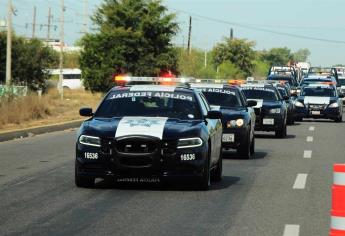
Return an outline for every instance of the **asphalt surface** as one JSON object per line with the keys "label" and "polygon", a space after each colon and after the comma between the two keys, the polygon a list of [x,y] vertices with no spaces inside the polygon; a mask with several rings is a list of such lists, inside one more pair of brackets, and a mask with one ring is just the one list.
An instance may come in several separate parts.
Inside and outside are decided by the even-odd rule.
{"label": "asphalt surface", "polygon": [[337,123],[329,121],[314,121],[310,120],[288,127],[288,137],[284,139],[277,139],[270,133],[260,133],[256,138],[256,154],[252,160],[237,159],[233,153],[229,153],[223,164],[223,180],[219,183],[213,183],[211,190],[206,192],[196,191],[188,186],[128,185],[115,187],[107,185],[101,181],[92,189],[76,188],[74,184],[74,149],[75,131],[56,132],[23,139],[0,143],[0,235],[210,235],[263,236],[328,235],[330,219],[332,172],[332,164],[345,162],[345,123]]}

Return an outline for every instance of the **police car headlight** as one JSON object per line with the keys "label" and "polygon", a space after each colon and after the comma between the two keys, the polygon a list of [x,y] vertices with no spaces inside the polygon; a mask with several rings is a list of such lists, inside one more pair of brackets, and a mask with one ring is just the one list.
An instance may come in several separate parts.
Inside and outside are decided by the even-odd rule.
{"label": "police car headlight", "polygon": [[339,106],[340,105],[336,102],[331,104],[328,106],[331,108],[338,108]]}
{"label": "police car headlight", "polygon": [[244,120],[242,119],[238,119],[236,120],[231,120],[227,122],[227,128],[229,128],[242,127],[244,124]]}
{"label": "police car headlight", "polygon": [[290,93],[293,94],[297,93],[297,90],[296,89],[292,89],[291,88]]}
{"label": "police car headlight", "polygon": [[189,138],[179,139],[178,142],[177,147],[178,149],[189,148],[197,147],[202,146],[203,142],[201,138],[197,137],[195,138]]}
{"label": "police car headlight", "polygon": [[101,146],[101,141],[99,137],[85,135],[81,135],[79,138],[79,143],[81,144],[90,146],[99,147]]}
{"label": "police car headlight", "polygon": [[298,101],[294,101],[296,102],[294,103],[296,107],[304,107],[304,104]]}
{"label": "police car headlight", "polygon": [[277,114],[281,112],[281,109],[279,108],[273,108],[275,109],[270,109],[269,112],[271,114]]}

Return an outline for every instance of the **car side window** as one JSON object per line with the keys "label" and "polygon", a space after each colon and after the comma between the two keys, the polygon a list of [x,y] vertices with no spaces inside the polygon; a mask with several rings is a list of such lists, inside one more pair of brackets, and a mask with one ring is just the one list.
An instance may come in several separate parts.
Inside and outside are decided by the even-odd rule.
{"label": "car side window", "polygon": [[202,111],[203,115],[206,116],[207,116],[207,114],[210,109],[210,107],[207,101],[202,93],[199,93],[199,96],[198,96]]}
{"label": "car side window", "polygon": [[247,101],[242,91],[240,90],[238,90],[238,93],[240,97],[241,103],[242,101],[242,106],[247,106]]}

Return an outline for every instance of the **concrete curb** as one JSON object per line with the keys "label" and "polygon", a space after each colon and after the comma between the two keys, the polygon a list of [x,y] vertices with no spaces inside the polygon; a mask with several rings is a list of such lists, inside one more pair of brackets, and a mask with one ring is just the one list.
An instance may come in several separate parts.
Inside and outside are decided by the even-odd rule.
{"label": "concrete curb", "polygon": [[35,127],[24,129],[16,130],[5,132],[0,132],[0,142],[2,142],[20,138],[30,137],[31,136],[41,134],[53,132],[66,130],[68,129],[75,128],[79,127],[84,120],[75,120],[77,121],[73,121],[61,123],[50,125]]}

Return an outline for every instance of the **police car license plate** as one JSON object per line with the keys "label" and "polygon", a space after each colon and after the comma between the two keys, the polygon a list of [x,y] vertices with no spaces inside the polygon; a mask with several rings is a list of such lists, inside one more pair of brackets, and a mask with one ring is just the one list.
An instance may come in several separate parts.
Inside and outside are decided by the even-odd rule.
{"label": "police car license plate", "polygon": [[263,125],[274,125],[274,119],[263,119]]}
{"label": "police car license plate", "polygon": [[314,115],[320,115],[320,111],[312,111],[311,114]]}
{"label": "police car license plate", "polygon": [[235,135],[233,134],[223,134],[222,139],[223,142],[234,142],[235,140]]}

